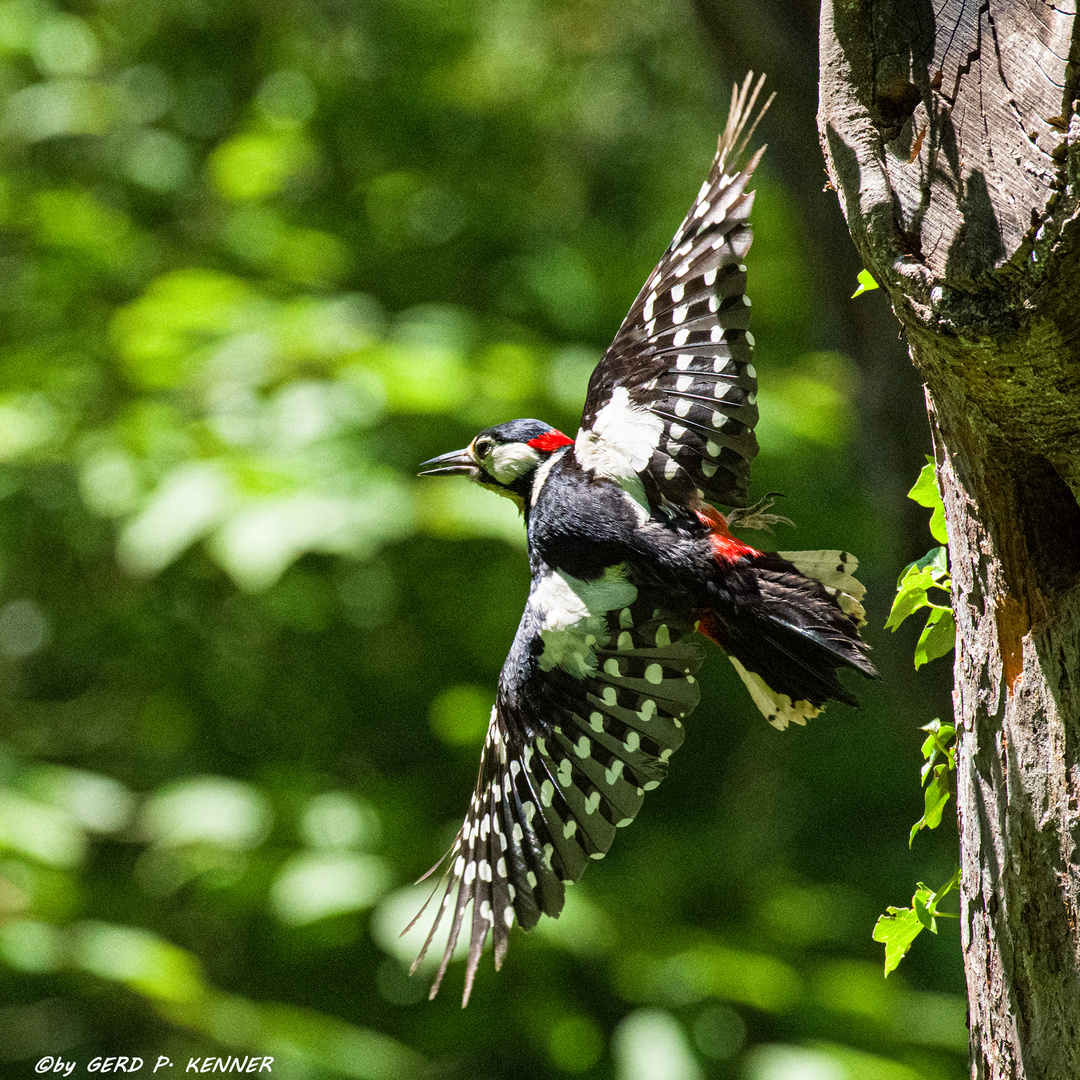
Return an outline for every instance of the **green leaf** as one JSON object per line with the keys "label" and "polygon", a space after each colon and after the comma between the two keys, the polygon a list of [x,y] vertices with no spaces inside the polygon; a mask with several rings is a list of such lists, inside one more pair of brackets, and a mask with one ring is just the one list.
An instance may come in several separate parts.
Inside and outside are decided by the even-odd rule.
{"label": "green leaf", "polygon": [[951,793],[949,780],[950,768],[949,764],[940,764],[932,768],[930,781],[924,792],[924,814],[912,827],[909,837],[909,849],[917,833],[923,828],[935,829],[940,824],[943,812]]}
{"label": "green leaf", "polygon": [[947,547],[939,546],[929,550],[924,556],[908,565],[920,569],[930,569],[935,584],[947,590],[951,590],[951,581],[949,577]]}
{"label": "green leaf", "polygon": [[949,881],[935,892],[919,881],[910,908],[898,908],[890,906],[885,914],[880,917],[873,931],[872,939],[886,945],[885,976],[897,967],[915,939],[924,928],[936,933],[936,917],[960,917],[949,913],[942,913],[937,910],[942,899],[958,885],[960,880],[960,869],[958,866]]}
{"label": "green leaf", "polygon": [[942,764],[935,767],[933,771],[933,778],[927,786],[924,793],[924,819],[926,826],[931,829],[935,828],[940,824],[944,808],[950,796],[949,776],[950,770],[948,764]]}
{"label": "green leaf", "polygon": [[880,917],[872,932],[873,940],[884,944],[886,951],[884,973],[886,977],[897,967],[923,928],[923,924],[914,910],[910,908],[898,908],[890,906],[885,914]]}
{"label": "green leaf", "polygon": [[927,597],[928,590],[936,585],[932,569],[928,567],[920,568],[915,564],[911,564],[900,579],[896,595],[885,628],[895,631],[904,620],[922,608],[930,606],[930,602]]}
{"label": "green leaf", "polygon": [[933,512],[930,523],[930,529],[932,536],[942,544],[947,544],[944,504],[937,485],[933,460],[928,457],[926,465],[922,469],[918,479],[907,496],[920,505],[931,508]]}
{"label": "green leaf", "polygon": [[930,758],[935,751],[947,754],[952,752],[951,744],[955,738],[955,725],[947,723],[943,723],[938,717],[919,729],[928,732],[927,738],[922,745],[921,752],[925,758]]}
{"label": "green leaf", "polygon": [[927,929],[936,934],[937,930],[933,911],[930,906],[935,899],[934,893],[922,883],[920,882],[917,890],[912,899],[913,907],[915,914],[923,928]]}
{"label": "green leaf", "polygon": [[915,669],[919,669],[922,665],[949,653],[955,647],[955,621],[951,609],[931,604],[932,609],[927,619],[927,623],[915,648]]}
{"label": "green leaf", "polygon": [[[916,835],[923,828],[936,828],[940,823],[943,811],[951,793],[949,775],[956,767],[955,727],[951,724],[943,724],[938,717],[922,728],[928,734],[921,747],[921,752],[925,760],[922,770],[922,783],[927,786],[924,795],[924,814],[913,826],[909,835],[910,848]],[[939,763],[940,758],[946,759]]]}
{"label": "green leaf", "polygon": [[859,272],[857,279],[859,284],[856,290],[852,295],[852,300],[863,293],[877,289],[880,287],[869,271],[865,270]]}
{"label": "green leaf", "polygon": [[948,542],[945,511],[943,505],[939,504],[934,508],[929,526],[933,538],[944,544]]}
{"label": "green leaf", "polygon": [[906,567],[899,579],[897,592],[885,628],[895,631],[910,615],[924,608],[930,609],[927,621],[915,650],[915,669],[949,652],[955,645],[955,622],[950,608],[929,598],[929,591],[935,588],[951,595],[951,581],[948,570],[946,548],[940,545]]}
{"label": "green leaf", "polygon": [[925,785],[927,775],[940,756],[945,756],[950,771],[956,768],[955,726],[951,724],[944,724],[936,717],[931,723],[922,727],[928,734],[921,747],[921,752],[925,761],[922,771],[922,781]]}

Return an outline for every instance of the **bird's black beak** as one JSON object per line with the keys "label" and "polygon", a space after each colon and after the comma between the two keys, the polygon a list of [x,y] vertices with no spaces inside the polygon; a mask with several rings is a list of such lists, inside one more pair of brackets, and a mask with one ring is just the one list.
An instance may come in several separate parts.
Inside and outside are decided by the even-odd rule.
{"label": "bird's black beak", "polygon": [[474,479],[479,475],[479,471],[468,448],[444,454],[422,463],[418,476],[441,476],[464,475]]}

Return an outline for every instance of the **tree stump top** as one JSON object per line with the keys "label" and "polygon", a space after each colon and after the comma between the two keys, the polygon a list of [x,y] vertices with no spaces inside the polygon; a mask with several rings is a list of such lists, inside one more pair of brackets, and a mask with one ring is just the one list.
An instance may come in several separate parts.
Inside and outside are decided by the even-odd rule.
{"label": "tree stump top", "polygon": [[1011,261],[1018,271],[1040,258],[1041,229],[1066,186],[1064,167],[1075,88],[1069,61],[1080,59],[1080,45],[1074,38],[1075,0],[1057,4],[1028,0],[954,0],[941,4],[855,3],[833,19],[835,34],[823,33],[820,134],[855,237],[866,230],[876,251],[861,253],[879,273],[885,263],[928,293],[939,281],[968,292],[981,288],[987,276]]}

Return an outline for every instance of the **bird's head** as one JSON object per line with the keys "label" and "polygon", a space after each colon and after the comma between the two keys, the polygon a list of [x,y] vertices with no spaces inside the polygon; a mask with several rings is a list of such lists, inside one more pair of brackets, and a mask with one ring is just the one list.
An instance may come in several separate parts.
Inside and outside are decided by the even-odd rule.
{"label": "bird's head", "polygon": [[520,505],[527,503],[535,471],[554,452],[573,443],[573,439],[537,419],[519,419],[481,430],[466,448],[439,456],[423,463],[419,475],[424,476],[464,475],[483,486],[512,499]]}

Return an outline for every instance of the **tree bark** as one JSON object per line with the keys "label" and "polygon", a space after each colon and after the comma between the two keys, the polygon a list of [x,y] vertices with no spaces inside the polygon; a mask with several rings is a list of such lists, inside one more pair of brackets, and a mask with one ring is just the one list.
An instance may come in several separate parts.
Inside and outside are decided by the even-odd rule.
{"label": "tree bark", "polygon": [[888,294],[925,385],[939,477],[946,505],[957,631],[954,702],[960,743],[957,776],[962,875],[961,937],[968,986],[972,1077],[1075,1080],[1080,1074],[1080,402],[1080,117],[1076,115],[1078,43],[1074,3],[1007,0],[825,0],[822,11],[819,131],[830,174],[861,257]]}

